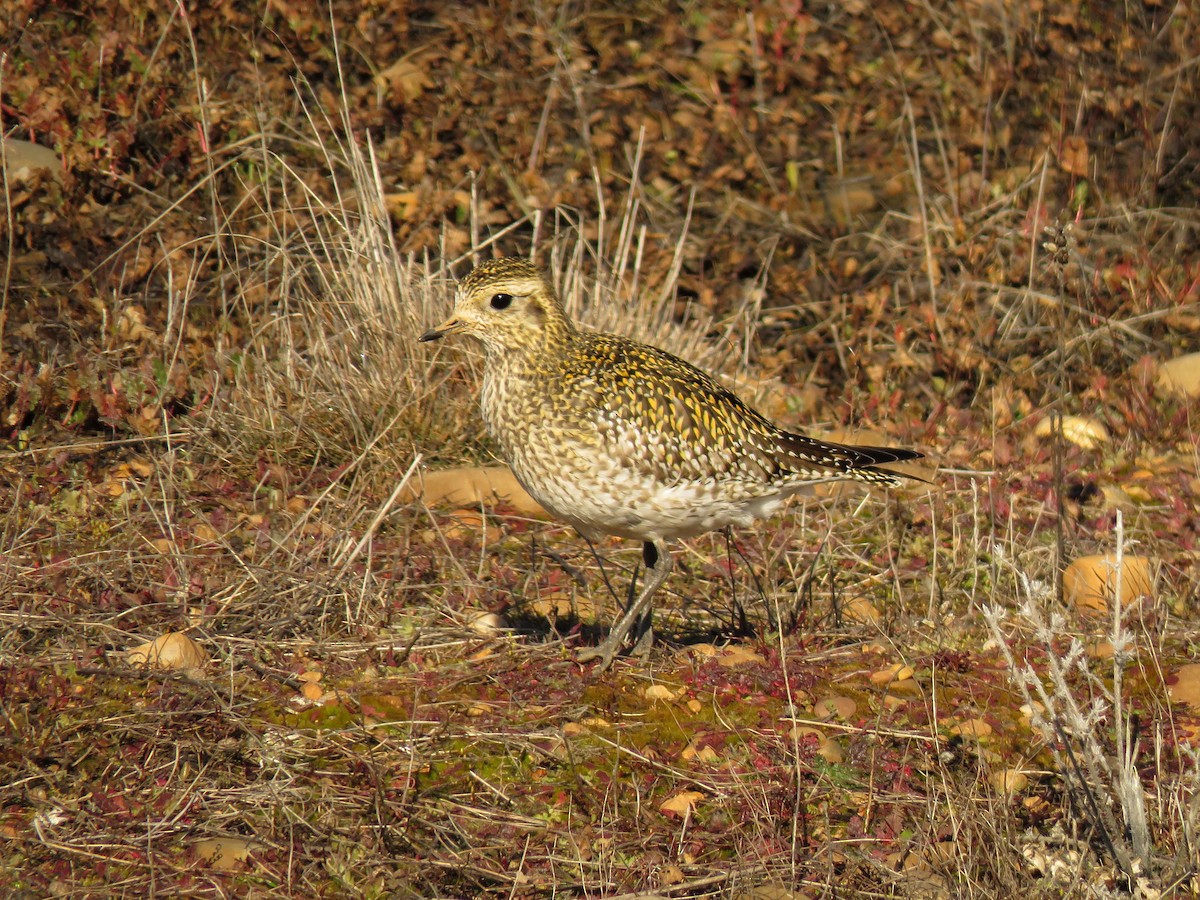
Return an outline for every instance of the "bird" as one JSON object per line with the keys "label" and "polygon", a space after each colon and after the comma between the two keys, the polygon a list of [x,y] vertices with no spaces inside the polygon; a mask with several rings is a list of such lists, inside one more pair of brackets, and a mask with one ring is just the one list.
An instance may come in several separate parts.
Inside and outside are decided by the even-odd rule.
{"label": "bird", "polygon": [[769,517],[791,496],[818,482],[850,480],[881,486],[896,486],[901,479],[878,466],[922,457],[914,450],[838,444],[781,429],[697,367],[661,349],[626,337],[579,328],[569,317],[550,278],[540,267],[522,257],[503,257],[481,262],[458,283],[451,316],[418,336],[422,343],[461,333],[482,342],[485,358],[479,402],[485,427],[519,482],[551,515],[571,525],[590,540],[607,534],[640,541],[647,578],[636,597],[630,584],[630,600],[602,643],[576,653],[577,662],[599,661],[604,672],[632,639],[632,653],[643,653],[651,647],[653,598],[672,572],[671,542]]}

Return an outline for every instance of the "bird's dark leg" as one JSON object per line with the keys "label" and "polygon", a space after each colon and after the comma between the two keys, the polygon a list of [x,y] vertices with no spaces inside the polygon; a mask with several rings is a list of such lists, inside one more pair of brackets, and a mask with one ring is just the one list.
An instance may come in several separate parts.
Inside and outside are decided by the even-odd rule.
{"label": "bird's dark leg", "polygon": [[633,604],[637,595],[636,591],[638,579],[640,572],[640,567],[635,564],[630,580],[625,601],[622,608],[624,610],[630,608]]}
{"label": "bird's dark leg", "polygon": [[[634,645],[630,652],[631,655],[641,657],[648,653],[653,644],[653,635],[652,622],[653,608],[651,604],[647,604],[644,612],[635,624],[632,633]],[[661,556],[669,559],[669,553],[665,551],[661,555],[653,542],[648,541],[643,543],[643,559],[648,575],[648,579],[656,577],[657,567]]]}
{"label": "bird's dark leg", "polygon": [[635,600],[627,606],[621,618],[613,625],[607,638],[597,647],[580,651],[577,655],[577,661],[585,662],[595,659],[600,659],[599,671],[605,671],[623,647],[627,638],[632,634],[636,641],[634,653],[644,653],[653,642],[652,621],[652,597],[666,580],[673,566],[673,560],[664,542],[660,540],[652,542],[646,541],[643,546],[643,558],[647,566],[647,578],[642,590]]}

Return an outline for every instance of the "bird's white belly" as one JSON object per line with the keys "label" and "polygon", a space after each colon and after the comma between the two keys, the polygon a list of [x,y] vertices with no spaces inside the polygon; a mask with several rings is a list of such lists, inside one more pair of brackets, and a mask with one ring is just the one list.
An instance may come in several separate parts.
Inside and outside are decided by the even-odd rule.
{"label": "bird's white belly", "polygon": [[731,525],[747,525],[757,518],[771,516],[782,504],[788,492],[764,492],[764,485],[755,485],[739,491],[737,484],[682,481],[669,484],[639,474],[608,459],[585,461],[580,454],[563,449],[550,466],[532,463],[519,452],[509,455],[513,471],[529,492],[551,514],[571,524],[587,535],[613,534],[639,540],[686,538]]}

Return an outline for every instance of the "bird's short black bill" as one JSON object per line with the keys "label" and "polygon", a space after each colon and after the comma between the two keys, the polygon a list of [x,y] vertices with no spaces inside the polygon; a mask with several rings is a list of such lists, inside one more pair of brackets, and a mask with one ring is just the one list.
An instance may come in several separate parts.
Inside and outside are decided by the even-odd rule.
{"label": "bird's short black bill", "polygon": [[435,328],[431,328],[422,334],[418,339],[421,342],[425,342],[440,339],[445,333]]}

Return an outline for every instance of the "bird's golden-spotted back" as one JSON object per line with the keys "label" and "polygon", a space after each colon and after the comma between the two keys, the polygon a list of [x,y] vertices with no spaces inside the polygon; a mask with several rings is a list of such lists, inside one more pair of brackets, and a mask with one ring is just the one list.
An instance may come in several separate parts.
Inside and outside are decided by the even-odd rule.
{"label": "bird's golden-spotted back", "polygon": [[[563,385],[584,387],[589,417],[600,426],[603,436],[618,444],[631,441],[629,465],[663,483],[745,481],[752,495],[774,492],[790,482],[842,477],[852,471],[863,480],[872,480],[871,473],[857,470],[880,460],[855,448],[815,440],[781,430],[703,372],[663,350],[610,335],[582,331],[576,335],[575,352],[564,358]],[[895,481],[890,473],[879,472],[879,482]]]}
{"label": "bird's golden-spotted back", "polygon": [[776,428],[701,371],[661,350],[609,335],[582,332],[577,339],[578,352],[572,355],[563,379],[567,386],[583,383],[591,385],[589,418],[614,442],[634,444],[628,448],[629,466],[644,469],[644,474],[664,482],[742,477],[764,482],[775,476],[779,467],[764,455],[753,451],[753,447],[770,441]]}

